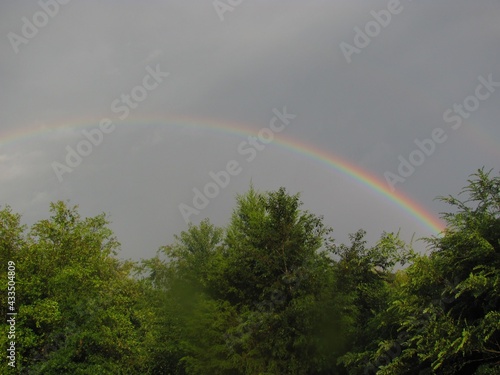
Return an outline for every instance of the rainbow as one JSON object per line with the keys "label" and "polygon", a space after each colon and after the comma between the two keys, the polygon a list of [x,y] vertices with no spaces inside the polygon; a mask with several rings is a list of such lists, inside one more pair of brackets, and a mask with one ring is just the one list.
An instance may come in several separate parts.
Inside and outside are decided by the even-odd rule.
{"label": "rainbow", "polygon": [[[382,197],[387,201],[395,205],[436,234],[441,233],[445,227],[443,222],[425,208],[400,191],[391,192],[385,181],[351,162],[306,142],[289,137],[282,133],[278,133],[272,142],[293,153],[301,155],[338,172]],[[135,126],[154,125],[206,130],[246,137],[257,133],[256,129],[242,124],[205,118],[160,116],[156,118],[153,117],[114,122],[118,127],[127,126]],[[20,130],[5,134],[0,134],[0,147],[32,138],[43,136],[63,129],[88,128],[98,127],[99,121],[94,120],[80,120],[63,123],[58,125],[22,127]]]}

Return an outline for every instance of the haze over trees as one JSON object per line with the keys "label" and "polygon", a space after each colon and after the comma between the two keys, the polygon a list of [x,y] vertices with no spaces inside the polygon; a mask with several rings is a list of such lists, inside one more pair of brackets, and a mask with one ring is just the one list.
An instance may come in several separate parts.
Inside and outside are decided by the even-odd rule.
{"label": "haze over trees", "polygon": [[[500,373],[500,179],[481,169],[472,175],[461,195],[441,197],[450,207],[450,212],[443,215],[448,225],[442,235],[427,239],[429,254],[418,254],[394,233],[382,233],[377,244],[367,245],[363,229],[351,234],[349,244],[338,244],[331,238],[332,230],[317,216],[303,209],[299,195],[291,195],[284,189],[263,193],[252,188],[238,198],[228,226],[219,229],[207,219],[179,234],[174,243],[160,248],[155,257],[137,262],[119,260],[116,256],[120,245],[110,229],[105,214],[83,219],[76,208],[61,201],[51,204],[50,217],[27,228],[21,224],[21,217],[6,206],[0,212],[0,274],[3,290],[7,290],[7,263],[15,262],[16,322],[15,331],[16,369],[9,367],[4,354],[0,374],[212,374],[216,375],[333,374],[466,374],[487,375]],[[0,343],[5,352],[10,345],[9,324],[0,327]],[[6,291],[1,296],[1,315],[6,318],[9,305]]]}

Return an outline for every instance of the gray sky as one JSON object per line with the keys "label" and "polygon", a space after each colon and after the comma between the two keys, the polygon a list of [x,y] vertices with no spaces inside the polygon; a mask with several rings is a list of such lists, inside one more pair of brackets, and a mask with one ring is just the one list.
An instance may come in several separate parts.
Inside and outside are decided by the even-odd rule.
{"label": "gray sky", "polygon": [[[237,195],[245,192],[251,182],[262,191],[284,186],[292,193],[301,192],[305,208],[323,217],[334,229],[334,237],[341,241],[359,228],[366,229],[372,242],[384,231],[400,231],[404,239],[432,234],[428,228],[402,208],[343,173],[280,145],[286,138],[305,143],[363,169],[408,196],[436,216],[447,207],[433,200],[438,195],[455,194],[464,186],[469,175],[481,166],[498,171],[500,156],[500,105],[499,1],[318,1],[91,1],[12,1],[0,3],[0,205],[11,205],[29,224],[48,215],[49,202],[63,199],[79,205],[82,215],[110,214],[112,227],[122,244],[121,258],[148,258],[187,226],[178,205],[193,205],[194,188],[202,190],[212,179],[208,173],[224,170],[228,162],[235,160],[239,169],[198,214],[189,216],[196,223],[206,216],[219,226],[227,223]],[[232,123],[271,136],[275,139],[264,147],[261,139],[256,147],[246,144],[248,135],[215,130],[212,125]],[[286,107],[289,118],[273,122],[281,131],[270,130],[270,121]],[[71,167],[66,161],[68,147],[81,154]],[[250,155],[249,147],[255,149],[255,159],[247,161]],[[94,136],[92,145],[83,131]]]}

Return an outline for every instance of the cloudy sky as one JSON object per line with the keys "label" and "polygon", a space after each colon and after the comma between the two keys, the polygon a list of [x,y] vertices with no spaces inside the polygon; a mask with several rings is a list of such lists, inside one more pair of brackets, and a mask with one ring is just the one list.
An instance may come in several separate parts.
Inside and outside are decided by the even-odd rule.
{"label": "cloudy sky", "polygon": [[[469,175],[481,166],[498,171],[500,156],[500,93],[499,2],[495,0],[399,1],[256,1],[252,0],[188,1],[84,1],[42,0],[0,2],[0,206],[10,205],[29,224],[48,215],[49,201],[66,200],[79,205],[83,216],[109,213],[112,227],[122,244],[121,258],[151,258],[160,246],[173,242],[173,235],[187,228],[180,206],[192,213],[188,218],[196,223],[206,216],[220,226],[228,221],[237,194],[245,193],[251,181],[257,189],[265,191],[284,186],[292,193],[301,192],[305,208],[325,218],[339,241],[347,241],[347,234],[363,227],[373,242],[384,231],[398,231],[407,239],[434,234],[423,222],[383,195],[338,169],[319,162],[284,144],[304,145],[363,170],[403,194],[435,216],[447,208],[433,199],[439,195],[455,194],[464,186]],[[193,205],[194,189],[202,190],[213,180],[210,174],[225,170],[229,161],[236,161],[226,187],[208,190],[213,196],[196,216]],[[247,136],[255,136],[262,135],[252,147]]]}

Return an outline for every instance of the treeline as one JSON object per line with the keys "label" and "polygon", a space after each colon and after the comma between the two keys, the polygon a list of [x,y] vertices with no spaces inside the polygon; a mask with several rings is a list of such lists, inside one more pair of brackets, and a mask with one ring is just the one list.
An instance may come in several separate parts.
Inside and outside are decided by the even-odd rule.
{"label": "treeline", "polygon": [[[500,374],[500,178],[480,169],[468,182],[459,198],[449,196],[439,198],[451,205],[450,213],[443,214],[448,226],[442,235],[427,239],[428,255],[418,253],[392,233],[383,233],[375,246],[368,246],[362,230],[352,234],[350,244],[336,244],[322,218],[302,209],[300,196],[288,194],[285,189],[264,193],[252,189],[238,198],[228,226],[219,229],[206,220],[180,234],[172,245],[162,247],[154,258],[139,262],[121,261],[116,256],[120,245],[109,228],[106,215],[82,219],[77,209],[62,202],[51,204],[51,217],[27,228],[21,224],[21,217],[6,206],[0,212],[0,245],[2,289],[1,315],[6,321],[15,308],[15,328],[5,321],[1,326],[2,374],[185,374],[222,375],[431,374]],[[15,303],[6,291],[14,271],[7,264],[15,264]],[[15,368],[9,367],[8,353],[12,340],[15,344]]]}

